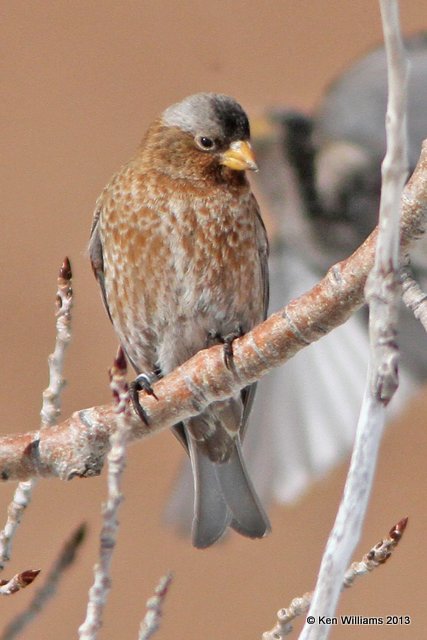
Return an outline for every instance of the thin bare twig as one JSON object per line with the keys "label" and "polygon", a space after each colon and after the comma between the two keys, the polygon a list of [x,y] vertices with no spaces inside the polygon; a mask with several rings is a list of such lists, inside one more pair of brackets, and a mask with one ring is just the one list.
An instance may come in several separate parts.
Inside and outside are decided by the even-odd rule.
{"label": "thin bare twig", "polygon": [[130,429],[128,420],[130,413],[129,391],[126,379],[126,359],[123,351],[120,347],[113,366],[110,371],[110,384],[116,404],[116,412],[118,417],[117,426],[110,439],[111,447],[108,457],[108,496],[107,501],[103,508],[103,523],[100,535],[99,563],[94,568],[94,582],[89,592],[89,598],[85,620],[79,628],[79,640],[95,640],[98,631],[102,625],[102,618],[103,612],[111,586],[110,568],[113,554],[115,548],[119,524],[117,516],[119,508],[123,498],[121,491],[121,480],[126,464],[126,449],[129,438]]}
{"label": "thin bare twig", "polygon": [[8,580],[0,580],[0,595],[11,595],[26,587],[32,583],[39,574],[41,570],[27,570],[17,574]]}
{"label": "thin bare twig", "polygon": [[362,561],[353,563],[345,573],[343,587],[347,588],[352,586],[354,582],[357,578],[370,572],[379,566],[383,564],[388,560],[399,543],[405,531],[408,521],[408,517],[404,517],[390,529],[388,537],[382,540],[378,543],[363,557]]}
{"label": "thin bare twig", "polygon": [[350,467],[341,504],[324,553],[310,610],[315,624],[306,623],[300,636],[300,640],[323,640],[329,635],[330,623],[320,624],[320,615],[332,620],[338,601],[344,572],[360,536],[375,472],[377,456],[385,421],[385,406],[391,398],[397,386],[397,348],[395,342],[399,287],[399,223],[401,195],[406,175],[406,120],[405,116],[407,64],[399,27],[398,3],[394,0],[380,0],[387,59],[389,93],[386,124],[387,136],[387,151],[382,170],[383,181],[381,195],[379,233],[374,267],[368,278],[366,292],[370,307],[370,359],[365,390]]}
{"label": "thin bare twig", "polygon": [[[43,401],[41,413],[42,428],[55,424],[60,414],[60,408],[61,392],[65,383],[62,376],[65,350],[71,340],[71,311],[73,300],[71,282],[72,274],[69,260],[66,256],[59,271],[57,282],[56,307],[56,339],[54,352],[48,357],[49,371],[49,383],[47,388],[43,393]],[[30,504],[36,480],[32,479],[18,484],[13,498],[8,508],[8,515],[6,525],[0,533],[0,571],[4,569],[11,556],[12,543],[26,508]]]}
{"label": "thin bare twig", "polygon": [[371,370],[371,386],[373,395],[385,404],[389,402],[398,384],[398,348],[396,342],[400,296],[400,287],[399,226],[401,207],[401,198],[408,171],[406,105],[407,107],[407,81],[408,63],[400,33],[399,18],[399,9],[397,0],[380,0],[381,13],[387,58],[388,80],[388,102],[386,120],[387,151],[382,164],[382,182],[379,221],[379,234],[374,267],[369,275],[365,290],[370,312]]}
{"label": "thin bare twig", "polygon": [[47,426],[51,426],[57,423],[60,412],[61,393],[65,385],[65,381],[63,377],[63,371],[65,351],[71,340],[71,312],[73,303],[72,274],[70,262],[66,256],[60,269],[57,282],[56,309],[56,338],[54,351],[48,356],[49,374],[49,382],[48,386],[43,393],[43,404],[41,412],[42,425]]}
{"label": "thin bare twig", "polygon": [[146,603],[147,612],[141,624],[138,637],[138,640],[149,640],[155,633],[159,629],[163,612],[163,605],[173,578],[172,573],[169,572],[161,578],[155,590],[155,595],[148,599]]}
{"label": "thin bare twig", "polygon": [[0,571],[2,571],[10,560],[13,540],[25,510],[30,502],[35,480],[29,480],[24,482],[20,482],[16,489],[11,503],[9,504],[7,512],[7,520],[4,528],[0,533]]}
{"label": "thin bare twig", "polygon": [[[386,562],[390,557],[400,541],[407,525],[408,518],[403,518],[390,530],[389,535],[374,546],[362,559],[362,561],[353,563],[345,573],[342,585],[341,590],[352,586],[357,578],[371,572],[376,568]],[[277,623],[273,628],[262,635],[262,640],[281,640],[292,632],[292,623],[295,618],[305,614],[309,609],[313,596],[313,592],[307,592],[301,597],[294,598],[287,608],[280,609],[277,613]]]}
{"label": "thin bare twig", "polygon": [[71,566],[75,560],[77,551],[85,537],[86,529],[86,525],[82,524],[73,533],[64,546],[45,579],[43,586],[37,590],[31,601],[24,611],[14,618],[7,625],[0,636],[0,640],[12,640],[17,637],[24,627],[28,625],[41,611],[56,592],[60,581],[64,574],[65,570]]}

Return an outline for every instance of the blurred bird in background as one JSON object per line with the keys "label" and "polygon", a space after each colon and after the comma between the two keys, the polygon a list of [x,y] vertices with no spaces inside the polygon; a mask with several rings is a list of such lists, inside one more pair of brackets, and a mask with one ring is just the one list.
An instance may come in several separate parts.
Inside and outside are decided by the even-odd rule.
{"label": "blurred bird in background", "polygon": [[[267,238],[257,203],[245,175],[245,170],[256,170],[247,116],[239,104],[227,96],[201,92],[171,106],[150,127],[136,155],[114,176],[97,201],[89,249],[93,269],[101,288],[104,303],[122,346],[137,373],[139,386],[152,393],[151,382],[169,373],[200,350],[223,342],[225,363],[231,365],[233,339],[249,331],[266,317],[268,298]],[[242,457],[241,444],[256,385],[251,385],[229,399],[214,402],[200,414],[174,427],[175,434],[190,454],[195,495],[192,523],[193,544],[198,547],[206,547],[214,543],[229,526],[245,536],[259,539],[270,531],[269,521],[254,491]],[[135,408],[145,417],[134,395]]]}
{"label": "blurred bird in background", "polygon": [[[316,283],[331,265],[349,255],[358,247],[377,224],[381,182],[381,164],[386,151],[385,118],[387,99],[387,68],[384,47],[379,47],[355,63],[332,84],[312,116],[289,109],[274,109],[251,124],[259,172],[254,178],[257,196],[265,213],[270,240],[270,313],[275,311]],[[262,379],[245,440],[245,458],[259,495],[265,504],[274,499],[285,503],[296,499],[314,481],[345,457],[351,449],[364,387],[369,350],[366,312],[362,311],[316,343],[301,351],[284,366]],[[410,69],[408,95],[408,134],[410,175],[418,159],[422,140],[427,136],[427,35],[419,34],[406,40]],[[399,410],[413,391],[427,376],[427,344],[424,328],[402,304],[398,339],[401,350],[400,388],[391,404],[391,412]],[[174,489],[165,517],[184,531],[188,528],[190,507],[185,498],[190,482],[189,471],[184,469]],[[410,257],[414,274],[423,289],[427,289],[427,244],[424,237],[416,243]]]}

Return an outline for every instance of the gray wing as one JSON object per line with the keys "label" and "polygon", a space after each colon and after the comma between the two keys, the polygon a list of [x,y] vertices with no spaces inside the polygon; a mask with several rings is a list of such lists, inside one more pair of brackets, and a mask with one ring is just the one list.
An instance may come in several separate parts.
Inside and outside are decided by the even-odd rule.
{"label": "gray wing", "polygon": [[[269,248],[266,230],[260,213],[260,209],[255,196],[252,195],[252,200],[251,205],[253,209],[256,222],[256,235],[258,251],[260,261],[261,277],[263,288],[263,320],[266,319],[268,310],[270,289],[269,284],[269,271],[268,266]],[[243,440],[244,435],[249,415],[252,407],[257,386],[257,382],[251,385],[242,389],[241,394],[243,408],[242,425],[240,431],[241,440]]]}
{"label": "gray wing", "polygon": [[107,301],[105,287],[104,266],[102,246],[102,243],[99,231],[99,221],[101,213],[101,208],[97,208],[94,215],[90,235],[88,250],[89,256],[94,274],[100,286],[101,294],[104,305],[111,322],[112,320]]}
{"label": "gray wing", "polygon": [[266,319],[268,310],[269,300],[269,273],[268,266],[269,248],[266,230],[260,212],[259,206],[254,195],[252,195],[252,205],[256,222],[256,235],[258,251],[260,260],[261,276],[263,287],[263,319]]}

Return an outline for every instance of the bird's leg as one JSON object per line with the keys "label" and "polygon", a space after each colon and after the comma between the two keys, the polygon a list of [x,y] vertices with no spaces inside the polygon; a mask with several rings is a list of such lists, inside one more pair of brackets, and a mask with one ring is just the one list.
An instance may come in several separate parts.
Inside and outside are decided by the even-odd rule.
{"label": "bird's leg", "polygon": [[233,365],[233,344],[234,340],[242,336],[244,332],[240,324],[234,330],[225,336],[223,336],[224,352],[223,350],[224,360],[225,364],[228,369],[231,369]]}
{"label": "bird's leg", "polygon": [[207,348],[215,344],[222,343],[223,345],[223,351],[224,361],[227,368],[230,369],[232,368],[233,360],[233,341],[237,338],[242,337],[243,331],[241,325],[237,325],[234,330],[225,336],[222,336],[219,332],[209,331],[207,339]]}
{"label": "bird's leg", "polygon": [[134,409],[144,423],[148,426],[148,417],[145,411],[139,401],[139,391],[144,391],[149,395],[151,395],[158,399],[152,387],[152,383],[158,380],[160,376],[156,371],[149,374],[142,373],[137,376],[134,381],[131,382],[129,386],[130,395]]}

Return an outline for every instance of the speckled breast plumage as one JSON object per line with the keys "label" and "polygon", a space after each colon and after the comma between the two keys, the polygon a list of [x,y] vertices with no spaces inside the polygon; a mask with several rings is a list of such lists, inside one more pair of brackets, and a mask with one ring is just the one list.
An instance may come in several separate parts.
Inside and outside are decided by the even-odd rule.
{"label": "speckled breast plumage", "polygon": [[98,222],[103,251],[106,298],[114,326],[130,359],[138,371],[149,372],[159,367],[164,375],[206,346],[209,332],[224,336],[240,327],[245,332],[263,319],[263,286],[257,232],[257,206],[248,186],[240,183],[234,189],[221,184],[211,185],[179,180],[171,181],[158,172],[140,172],[134,160],[116,174],[101,196],[97,206],[103,211]]}

